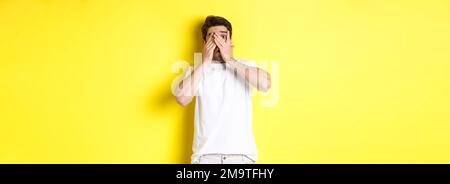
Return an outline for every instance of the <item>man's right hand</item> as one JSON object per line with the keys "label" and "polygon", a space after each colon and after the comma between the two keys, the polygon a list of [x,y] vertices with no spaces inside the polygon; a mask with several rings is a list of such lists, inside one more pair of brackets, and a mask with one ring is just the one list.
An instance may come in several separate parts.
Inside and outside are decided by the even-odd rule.
{"label": "man's right hand", "polygon": [[208,36],[206,43],[204,45],[202,55],[202,62],[205,64],[211,63],[212,61],[213,56],[216,45],[213,40],[213,36],[212,34],[209,38]]}

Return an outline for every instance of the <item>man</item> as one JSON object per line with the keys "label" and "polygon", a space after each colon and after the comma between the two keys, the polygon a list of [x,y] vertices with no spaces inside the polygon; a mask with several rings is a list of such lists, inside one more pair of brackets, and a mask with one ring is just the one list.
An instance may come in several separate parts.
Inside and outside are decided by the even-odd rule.
{"label": "man", "polygon": [[232,27],[229,21],[222,17],[216,16],[208,16],[205,21],[202,27],[203,45],[202,62],[191,72],[187,73],[184,80],[180,82],[178,91],[176,93],[176,99],[179,104],[185,106],[191,102],[194,96],[197,96],[196,100],[193,149],[192,163],[196,163],[205,164],[210,163],[214,164],[237,163],[255,163],[257,159],[257,150],[253,134],[252,125],[252,103],[251,88],[253,87],[261,91],[268,91],[271,85],[270,75],[265,71],[257,67],[256,63],[234,58],[233,54],[232,35]]}

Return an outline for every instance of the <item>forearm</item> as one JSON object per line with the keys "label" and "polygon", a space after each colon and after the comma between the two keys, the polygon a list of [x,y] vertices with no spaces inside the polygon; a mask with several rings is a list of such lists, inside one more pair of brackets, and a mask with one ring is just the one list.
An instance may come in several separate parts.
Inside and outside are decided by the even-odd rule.
{"label": "forearm", "polygon": [[227,61],[232,70],[237,72],[238,76],[242,78],[251,85],[256,88],[260,91],[264,91],[265,92],[269,90],[271,86],[271,83],[270,74],[266,71],[257,67],[251,67],[246,65],[239,62],[234,59],[229,60],[231,61]]}
{"label": "forearm", "polygon": [[191,102],[194,96],[196,96],[198,86],[199,82],[203,76],[203,69],[205,64],[203,63],[199,65],[198,65],[191,74],[179,83],[179,88],[177,92],[176,93],[176,99],[178,103],[184,106],[185,106]]}
{"label": "forearm", "polygon": [[180,82],[179,87],[180,90],[179,91],[177,94],[177,96],[195,96],[198,86],[199,82],[203,76],[203,72],[202,71],[204,68],[205,64],[202,63],[195,68],[190,75]]}

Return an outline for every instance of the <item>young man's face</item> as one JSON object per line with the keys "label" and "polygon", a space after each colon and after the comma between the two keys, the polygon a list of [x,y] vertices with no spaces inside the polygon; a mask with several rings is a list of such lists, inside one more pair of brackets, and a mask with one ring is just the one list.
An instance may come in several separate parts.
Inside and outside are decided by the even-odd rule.
{"label": "young man's face", "polygon": [[[214,26],[209,28],[206,36],[206,40],[208,40],[213,34],[214,33],[220,36],[225,40],[227,39],[227,33],[228,29],[224,26],[220,26],[222,25],[218,26]],[[225,60],[223,60],[218,47],[216,47],[214,51],[213,60],[222,61],[222,62]],[[207,42],[205,41],[204,41],[205,43]]]}

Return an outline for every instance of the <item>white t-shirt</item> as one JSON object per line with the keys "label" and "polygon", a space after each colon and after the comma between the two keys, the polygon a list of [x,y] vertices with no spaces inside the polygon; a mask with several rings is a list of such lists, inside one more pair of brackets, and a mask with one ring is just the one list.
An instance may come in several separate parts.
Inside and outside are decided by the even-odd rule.
{"label": "white t-shirt", "polygon": [[[234,72],[227,63],[223,64],[219,63],[210,63],[204,69],[204,75],[198,85],[195,112],[194,133],[192,162],[198,161],[199,156],[205,154],[243,154],[255,161],[257,160],[257,149],[253,135],[252,124],[252,99],[251,92],[252,86]],[[237,59],[238,62],[253,67],[257,66],[255,62],[247,61],[241,59]]]}

